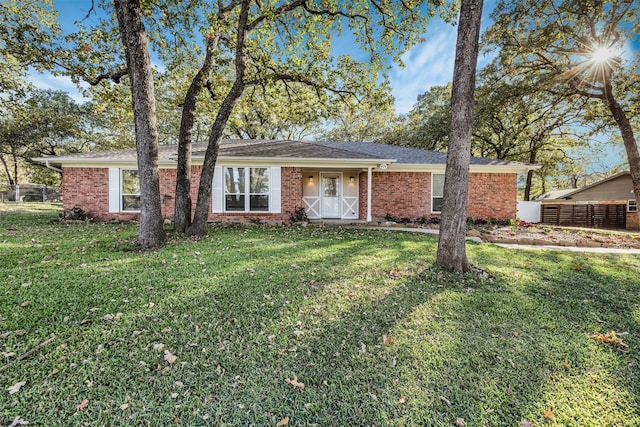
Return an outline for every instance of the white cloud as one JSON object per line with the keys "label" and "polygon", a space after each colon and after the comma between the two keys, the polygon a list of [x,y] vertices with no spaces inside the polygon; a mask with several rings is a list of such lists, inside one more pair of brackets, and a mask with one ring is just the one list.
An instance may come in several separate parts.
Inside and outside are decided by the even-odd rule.
{"label": "white cloud", "polygon": [[49,73],[42,73],[34,70],[30,70],[29,75],[29,81],[37,88],[45,90],[55,90],[67,92],[72,99],[78,103],[86,102],[88,99],[83,96],[75,83],[67,76],[55,76]]}
{"label": "white cloud", "polygon": [[390,74],[391,85],[396,102],[396,112],[401,113],[407,113],[415,103],[418,95],[424,93],[432,86],[446,84],[452,80],[454,62],[455,58],[456,28],[443,22],[433,21],[425,38],[427,42],[416,45],[402,57],[406,67],[394,66]]}

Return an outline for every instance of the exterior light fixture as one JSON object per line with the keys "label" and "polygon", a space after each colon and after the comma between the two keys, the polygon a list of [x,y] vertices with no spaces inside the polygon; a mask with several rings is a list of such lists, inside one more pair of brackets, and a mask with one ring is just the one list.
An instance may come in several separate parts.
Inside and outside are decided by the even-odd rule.
{"label": "exterior light fixture", "polygon": [[354,176],[350,176],[349,178],[351,183],[354,183],[355,182],[355,178]]}
{"label": "exterior light fixture", "polygon": [[311,174],[308,178],[310,183],[313,183],[314,181],[314,176],[312,175]]}

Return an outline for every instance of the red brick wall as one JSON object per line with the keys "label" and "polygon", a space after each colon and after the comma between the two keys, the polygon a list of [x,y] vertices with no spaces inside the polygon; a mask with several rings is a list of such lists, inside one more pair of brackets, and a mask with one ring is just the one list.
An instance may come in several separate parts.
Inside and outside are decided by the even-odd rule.
{"label": "red brick wall", "polygon": [[107,219],[111,217],[108,213],[109,195],[108,187],[109,177],[108,169],[104,168],[65,168],[62,177],[63,199],[63,207],[66,211],[75,207],[79,207],[86,211],[90,216],[100,219]]}
{"label": "red brick wall", "polygon": [[[128,220],[139,216],[138,212],[127,212],[109,213],[109,168],[64,168],[63,177],[63,206],[65,210],[75,207],[80,207],[93,217],[102,220]],[[281,214],[261,213],[209,213],[209,220],[246,220],[258,218],[265,220],[287,220],[296,209],[303,206],[302,199],[302,168],[282,167],[281,172]],[[162,214],[164,218],[173,218],[175,205],[175,185],[176,169],[160,169],[159,173],[160,187],[160,194],[162,202]],[[197,200],[197,195],[202,166],[192,166],[192,175],[191,196],[194,210]]]}
{"label": "red brick wall", "polygon": [[517,175],[514,173],[510,174],[482,173],[471,173],[469,180],[469,191],[467,216],[477,219],[488,219],[492,218],[507,219],[516,219],[517,197]]}
{"label": "red brick wall", "polygon": [[639,230],[640,228],[639,214],[636,212],[627,212],[626,215],[626,228],[632,230]]}
{"label": "red brick wall", "polygon": [[[399,218],[406,217],[412,219],[417,219],[424,215],[428,217],[440,215],[431,213],[431,172],[373,172],[372,177],[372,220],[383,220],[387,212]],[[467,216],[488,219],[493,217],[503,219],[516,217],[517,182],[516,174],[472,173],[469,179],[469,192]],[[362,172],[359,176],[359,192],[360,219],[366,219],[367,205],[367,172]]]}

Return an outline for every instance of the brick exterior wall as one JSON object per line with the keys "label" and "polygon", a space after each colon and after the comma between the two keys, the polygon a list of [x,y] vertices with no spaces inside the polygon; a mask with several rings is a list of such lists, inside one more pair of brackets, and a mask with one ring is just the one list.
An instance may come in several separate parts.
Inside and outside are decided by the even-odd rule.
{"label": "brick exterior wall", "polygon": [[[91,217],[101,220],[129,220],[139,217],[139,212],[127,212],[109,213],[109,168],[64,168],[63,175],[63,208],[68,211],[74,207],[79,207],[86,211]],[[222,220],[245,220],[258,219],[279,221],[288,219],[295,210],[303,205],[302,200],[302,168],[282,167],[281,172],[281,214],[251,212],[209,213],[209,220],[215,221]],[[162,216],[171,220],[174,216],[175,202],[175,189],[176,169],[159,169],[159,175]],[[192,174],[191,197],[194,210],[197,200],[198,188],[202,166],[192,166]]]}
{"label": "brick exterior wall", "polygon": [[492,218],[505,219],[515,219],[517,207],[517,175],[514,173],[510,174],[482,173],[471,173],[469,180],[469,191],[467,216],[477,219],[488,219]]}
{"label": "brick exterior wall", "polygon": [[[69,210],[75,207],[79,207],[83,209],[92,217],[103,220],[114,218],[108,213],[109,207],[109,176],[108,169],[104,168],[64,168],[62,176],[63,202],[63,207],[65,211]],[[132,216],[126,213],[124,217],[116,217],[113,219],[127,219]]]}
{"label": "brick exterior wall", "polygon": [[[372,195],[371,212],[373,220],[383,220],[387,212],[399,218],[406,217],[413,220],[425,216],[440,216],[431,212],[431,172],[372,172],[372,186],[374,190]],[[516,218],[517,183],[517,174],[471,173],[469,180],[469,192],[467,216],[486,219],[493,218]],[[367,205],[367,172],[359,174],[359,197],[360,219],[366,219]]]}
{"label": "brick exterior wall", "polygon": [[626,215],[626,229],[633,230],[640,230],[639,212],[627,212]]}

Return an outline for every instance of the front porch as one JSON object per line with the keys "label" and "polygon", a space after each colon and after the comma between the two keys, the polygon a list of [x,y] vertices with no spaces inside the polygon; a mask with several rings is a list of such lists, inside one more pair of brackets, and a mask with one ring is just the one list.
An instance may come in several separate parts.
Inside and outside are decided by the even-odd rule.
{"label": "front porch", "polygon": [[[371,168],[365,169],[315,169],[305,168],[302,173],[303,195],[302,199],[303,205],[309,219],[314,220],[371,220],[370,205],[365,205],[366,212],[361,212],[360,194],[370,194],[370,186]],[[363,185],[366,193],[360,190]]]}

